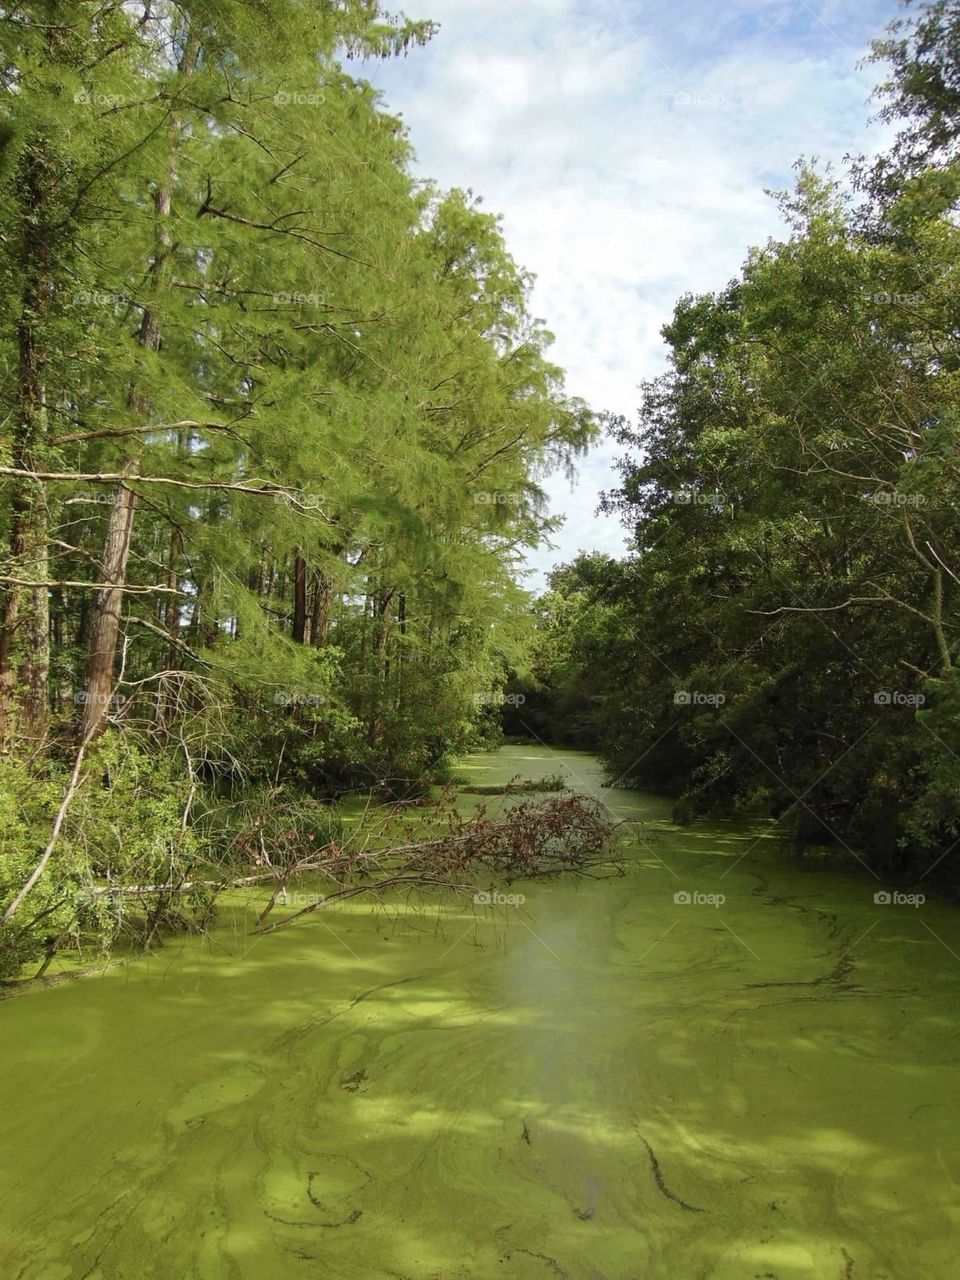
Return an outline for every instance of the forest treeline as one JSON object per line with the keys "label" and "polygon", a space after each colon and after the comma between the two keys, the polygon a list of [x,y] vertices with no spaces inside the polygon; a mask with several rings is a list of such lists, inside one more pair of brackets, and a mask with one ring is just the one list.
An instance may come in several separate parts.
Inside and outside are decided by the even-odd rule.
{"label": "forest treeline", "polygon": [[197,865],[282,823],[322,843],[332,828],[317,802],[360,785],[393,794],[442,774],[447,758],[496,723],[498,688],[520,658],[531,623],[515,568],[550,526],[538,480],[589,444],[595,422],[546,355],[551,337],[528,309],[529,278],[507,253],[498,221],[470,194],[413,180],[409,139],[362,75],[368,60],[401,55],[432,37],[432,24],[387,16],[374,0],[176,0],[93,4],[24,0],[3,11],[0,131],[0,401],[0,510],[0,974],[91,932],[107,947],[122,924],[120,907],[91,884],[181,884]]}
{"label": "forest treeline", "polygon": [[751,252],[739,277],[715,293],[682,298],[664,332],[670,355],[668,372],[644,386],[638,421],[611,424],[621,452],[618,485],[603,505],[624,524],[629,550],[624,559],[586,553],[556,572],[538,607],[538,652],[531,678],[514,686],[527,700],[509,715],[510,729],[601,750],[613,777],[675,795],[678,814],[766,814],[800,846],[829,843],[881,873],[938,878],[960,888],[955,843],[960,835],[960,683],[957,670],[960,579],[960,4],[944,1],[908,9],[874,48],[873,61],[889,74],[878,90],[881,119],[896,125],[896,142],[877,161],[854,163],[840,176],[801,162],[795,190],[779,197],[788,232]]}

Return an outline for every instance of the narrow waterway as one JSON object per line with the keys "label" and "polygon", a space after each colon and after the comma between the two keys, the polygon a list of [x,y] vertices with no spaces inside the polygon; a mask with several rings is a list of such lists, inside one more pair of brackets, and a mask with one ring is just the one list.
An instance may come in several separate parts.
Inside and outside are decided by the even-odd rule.
{"label": "narrow waterway", "polygon": [[785,859],[770,834],[731,825],[672,826],[665,801],[600,787],[601,771],[588,755],[516,747],[469,759],[463,767],[478,783],[558,773],[645,826],[623,876],[508,886],[527,901],[490,912],[446,906],[397,915],[358,903],[265,937],[248,937],[250,918],[239,910],[204,940],[174,941],[151,959],[0,1003],[0,1277],[4,1280],[283,1280],[287,1277],[420,1280],[562,1277],[589,1280],[956,1280],[960,1218],[960,910],[943,903],[875,903],[875,880],[808,869]]}

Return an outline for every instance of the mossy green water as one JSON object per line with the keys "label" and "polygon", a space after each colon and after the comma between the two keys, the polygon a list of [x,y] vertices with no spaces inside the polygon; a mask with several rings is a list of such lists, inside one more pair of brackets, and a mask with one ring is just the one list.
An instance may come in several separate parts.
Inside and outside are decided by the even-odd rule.
{"label": "mossy green water", "polygon": [[[622,878],[511,885],[527,902],[490,916],[452,907],[396,918],[357,903],[263,938],[249,936],[252,917],[238,905],[209,938],[172,943],[150,960],[0,1003],[0,1098],[4,1156],[0,1187],[0,1276],[5,1280],[180,1280],[399,1277],[405,1280],[569,1277],[573,1280],[795,1280],[953,1280],[958,1271],[960,915],[947,904],[875,905],[872,879],[802,870],[756,832],[722,824],[674,829],[660,800],[599,788],[599,770],[587,756],[515,747],[466,761],[463,771],[480,784],[565,771],[572,785],[595,790],[616,812],[651,824]],[[725,895],[723,904],[675,902],[675,894]]]}

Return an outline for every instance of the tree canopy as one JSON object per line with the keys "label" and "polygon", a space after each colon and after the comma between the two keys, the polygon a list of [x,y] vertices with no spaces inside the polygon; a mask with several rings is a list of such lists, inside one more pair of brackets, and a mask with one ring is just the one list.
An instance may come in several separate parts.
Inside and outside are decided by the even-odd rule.
{"label": "tree canopy", "polygon": [[[373,0],[100,6],[27,1],[7,12],[0,51],[6,92],[0,111],[0,275],[9,304],[0,320],[4,545],[0,567],[0,744],[18,822],[38,831],[51,818],[50,801],[27,814],[31,778],[66,766],[78,749],[133,778],[144,751],[169,783],[171,815],[199,783],[304,786],[320,797],[363,784],[398,792],[442,769],[450,753],[475,740],[485,705],[529,628],[516,566],[550,527],[538,479],[586,447],[596,430],[587,406],[568,395],[548,352],[551,336],[529,310],[530,277],[511,259],[498,222],[469,191],[444,191],[412,177],[408,137],[368,83],[349,73],[350,59],[395,56],[431,38],[433,24],[388,16]],[[22,830],[0,862],[0,901],[10,906],[36,856]],[[75,880],[104,869],[80,854],[59,856],[34,905],[55,901],[68,867]],[[140,857],[131,838],[120,862]]]}
{"label": "tree canopy", "polygon": [[787,234],[751,251],[739,276],[713,294],[682,298],[664,332],[671,362],[665,375],[646,384],[637,422],[612,421],[610,435],[622,447],[618,486],[604,498],[605,509],[624,523],[632,551],[622,562],[586,556],[554,575],[540,628],[547,731],[571,740],[564,700],[590,686],[592,742],[600,744],[613,775],[676,794],[679,813],[766,813],[799,844],[831,843],[888,872],[926,873],[960,835],[960,687],[957,680],[960,471],[957,181],[956,4],[939,3],[921,7],[874,46],[891,75],[880,91],[884,118],[900,120],[903,130],[888,156],[854,165],[848,182],[800,161],[795,188],[778,196]]}

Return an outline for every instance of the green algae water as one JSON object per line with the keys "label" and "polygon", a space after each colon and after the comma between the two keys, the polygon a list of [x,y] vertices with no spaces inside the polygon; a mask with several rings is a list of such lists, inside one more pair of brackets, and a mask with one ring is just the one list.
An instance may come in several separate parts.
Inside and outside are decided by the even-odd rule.
{"label": "green algae water", "polygon": [[876,882],[790,863],[764,832],[726,824],[673,828],[665,801],[600,787],[600,768],[584,754],[513,747],[465,762],[473,782],[561,773],[623,816],[646,821],[622,876],[509,885],[526,900],[488,912],[450,905],[395,914],[357,902],[266,937],[251,937],[253,915],[237,907],[207,938],[171,942],[153,958],[0,1003],[0,1279],[5,1280],[282,1280],[301,1277],[436,1280],[567,1277],[576,1280],[952,1280],[960,1274],[960,1089],[960,915],[948,904],[875,903]]}

